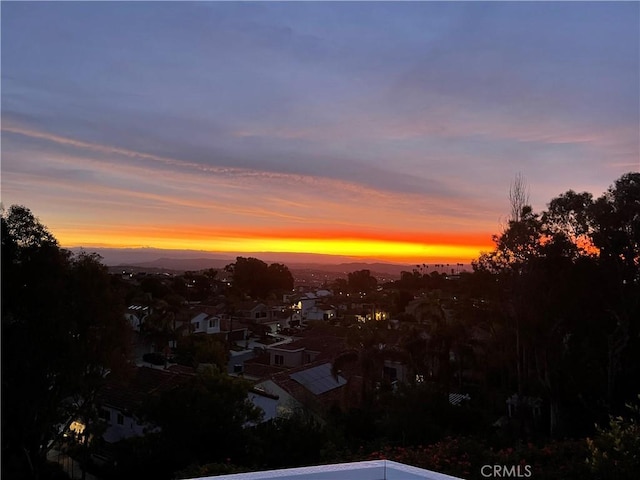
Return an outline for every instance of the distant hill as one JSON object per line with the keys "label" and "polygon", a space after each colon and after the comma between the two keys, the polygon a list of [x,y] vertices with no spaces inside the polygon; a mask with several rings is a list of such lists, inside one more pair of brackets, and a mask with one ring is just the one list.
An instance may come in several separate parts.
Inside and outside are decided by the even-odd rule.
{"label": "distant hill", "polygon": [[173,250],[149,248],[121,248],[81,247],[73,247],[69,250],[76,252],[83,250],[87,252],[99,254],[107,266],[143,266],[151,268],[161,268],[184,269],[190,270],[208,268],[219,268],[235,261],[236,256],[254,257],[269,263],[282,263],[289,266],[295,264],[303,266],[310,266],[346,264],[352,262],[362,262],[362,259],[355,259],[351,257],[344,256],[304,253],[258,252],[215,252],[188,250]]}
{"label": "distant hill", "polygon": [[[366,269],[370,270],[377,277],[385,276],[399,277],[402,271],[411,271],[416,265],[387,263],[374,260],[369,262],[349,257],[317,254],[265,252],[250,252],[228,253],[180,250],[168,250],[148,248],[128,249],[102,248],[83,248],[76,247],[69,249],[75,252],[84,251],[99,254],[103,259],[104,264],[111,267],[136,268],[158,271],[164,270],[173,272],[196,271],[210,268],[221,269],[227,265],[234,262],[237,256],[254,257],[269,263],[282,263],[288,266],[292,273],[306,271],[328,273],[345,276],[350,272]],[[459,268],[453,263],[451,267],[427,268],[428,271],[450,272],[450,268]],[[468,269],[469,265],[465,265],[461,270]]]}
{"label": "distant hill", "polygon": [[[169,268],[168,263],[184,260],[209,261],[213,261],[225,262],[223,266],[234,261],[235,256],[231,254],[216,254],[211,252],[183,250],[172,250],[149,248],[112,248],[90,247],[73,247],[68,249],[74,252],[85,251],[91,253],[96,253],[100,255],[104,264],[108,266],[140,266],[144,265],[148,267]],[[217,268],[204,266],[197,268]]]}
{"label": "distant hill", "polygon": [[233,262],[234,259],[199,258],[188,259],[172,258],[162,257],[152,261],[142,262],[136,262],[118,265],[119,266],[133,266],[142,268],[157,269],[164,269],[176,271],[195,271],[212,268],[216,269],[220,269]]}

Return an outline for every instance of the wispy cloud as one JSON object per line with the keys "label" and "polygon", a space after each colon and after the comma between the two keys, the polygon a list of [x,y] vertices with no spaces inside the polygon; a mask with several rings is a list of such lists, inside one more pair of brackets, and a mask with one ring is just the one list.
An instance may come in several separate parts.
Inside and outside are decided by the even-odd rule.
{"label": "wispy cloud", "polygon": [[19,202],[38,208],[57,225],[106,225],[128,231],[138,225],[166,230],[173,224],[266,232],[322,231],[381,235],[404,231],[415,237],[435,232],[492,232],[508,207],[505,195],[515,172],[522,172],[530,184],[535,208],[542,208],[551,197],[568,189],[592,191],[596,196],[625,171],[640,168],[639,115],[640,49],[639,4],[631,2],[589,2],[585,4],[541,2],[448,2],[244,3],[49,2],[34,4],[9,3],[3,6],[2,131],[3,203]]}

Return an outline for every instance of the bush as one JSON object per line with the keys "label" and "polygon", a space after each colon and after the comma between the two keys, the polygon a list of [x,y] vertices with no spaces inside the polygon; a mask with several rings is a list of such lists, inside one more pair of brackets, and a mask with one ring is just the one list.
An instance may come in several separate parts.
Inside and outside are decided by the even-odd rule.
{"label": "bush", "polygon": [[496,450],[487,445],[485,440],[472,437],[448,437],[432,445],[411,447],[386,447],[369,455],[369,459],[386,459],[468,479],[481,479],[486,478],[482,473],[482,467],[496,465],[519,468],[522,476],[530,469],[532,478],[539,480],[552,479],[564,480],[589,478],[589,471],[585,460],[587,456],[587,443],[583,440],[573,440],[553,441],[543,446],[539,446],[529,443]]}
{"label": "bush", "polygon": [[[611,417],[608,428],[597,427],[598,435],[593,439],[587,439],[589,453],[588,464],[594,479],[632,479],[637,478],[640,471],[640,426],[634,418],[619,417]],[[636,416],[640,416],[640,406],[627,405]]]}

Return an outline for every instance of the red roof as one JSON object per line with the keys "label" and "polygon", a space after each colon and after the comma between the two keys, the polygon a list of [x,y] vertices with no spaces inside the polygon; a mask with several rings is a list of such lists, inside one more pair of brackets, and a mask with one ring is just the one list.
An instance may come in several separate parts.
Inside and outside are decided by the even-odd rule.
{"label": "red roof", "polygon": [[291,374],[308,370],[326,363],[326,360],[314,362],[279,373],[271,376],[270,379],[297,400],[304,404],[309,405],[309,402],[321,408],[327,408],[334,405],[344,408],[351,404],[354,398],[358,396],[358,390],[355,391],[350,381],[345,384],[321,394],[315,394],[310,391],[299,382],[291,378]]}

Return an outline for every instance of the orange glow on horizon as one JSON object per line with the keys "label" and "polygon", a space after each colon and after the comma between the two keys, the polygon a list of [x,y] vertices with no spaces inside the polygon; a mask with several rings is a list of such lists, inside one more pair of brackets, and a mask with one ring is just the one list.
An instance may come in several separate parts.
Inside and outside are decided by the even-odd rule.
{"label": "orange glow on horizon", "polygon": [[74,246],[113,248],[153,248],[173,250],[193,250],[215,252],[251,252],[306,253],[354,257],[409,263],[422,263],[426,260],[431,261],[468,262],[478,257],[481,251],[490,250],[493,246],[489,234],[445,233],[426,234],[365,232],[358,234],[354,232],[307,231],[225,231],[207,228],[165,228],[161,227],[135,228],[119,227],[106,230],[57,229],[55,233],[61,244],[69,247]]}

